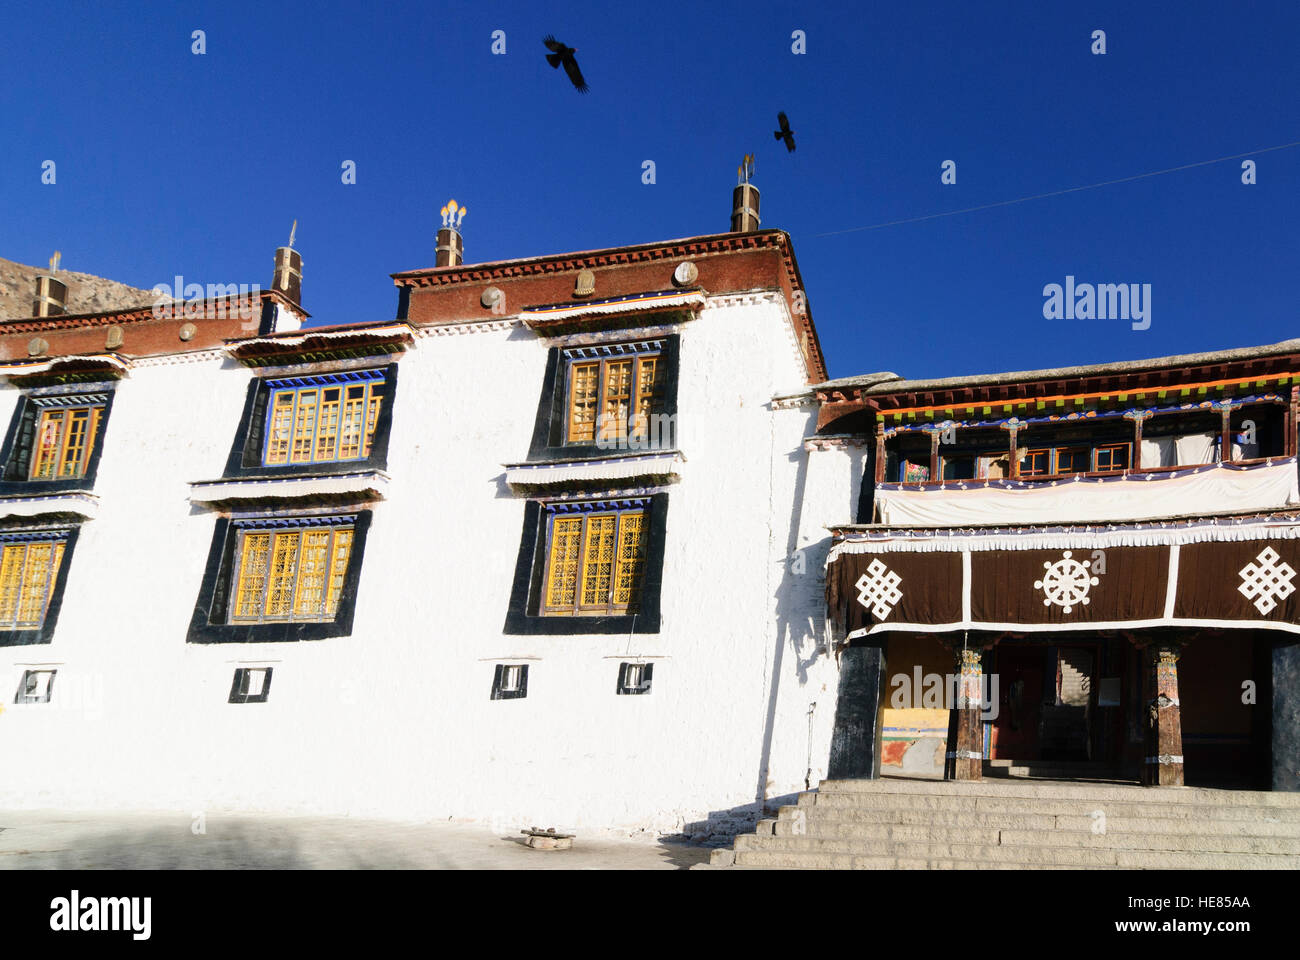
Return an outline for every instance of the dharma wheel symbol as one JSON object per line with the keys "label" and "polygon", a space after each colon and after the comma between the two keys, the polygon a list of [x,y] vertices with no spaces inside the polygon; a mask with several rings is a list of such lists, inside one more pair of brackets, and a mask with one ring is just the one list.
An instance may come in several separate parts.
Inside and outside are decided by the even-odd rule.
{"label": "dharma wheel symbol", "polygon": [[1064,551],[1062,559],[1054,563],[1044,562],[1046,571],[1041,580],[1035,581],[1034,588],[1045,592],[1044,606],[1055,604],[1061,606],[1066,614],[1070,614],[1076,604],[1087,605],[1090,601],[1088,594],[1092,585],[1098,584],[1099,578],[1089,574],[1090,561],[1080,562],[1072,558],[1072,551]]}

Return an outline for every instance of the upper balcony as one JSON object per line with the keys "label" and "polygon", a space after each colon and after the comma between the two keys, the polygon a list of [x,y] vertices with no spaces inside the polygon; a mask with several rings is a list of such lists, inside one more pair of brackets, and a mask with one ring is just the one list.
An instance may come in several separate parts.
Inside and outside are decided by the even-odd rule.
{"label": "upper balcony", "polygon": [[1296,412],[1300,364],[1300,342],[1290,341],[1276,346],[1131,363],[924,382],[872,377],[846,391],[843,380],[816,388],[824,404],[821,420],[841,432],[856,419],[859,433],[873,428],[876,439],[870,514],[859,519],[890,526],[961,527],[1015,524],[1082,523],[1243,514],[1300,505],[1296,456]]}

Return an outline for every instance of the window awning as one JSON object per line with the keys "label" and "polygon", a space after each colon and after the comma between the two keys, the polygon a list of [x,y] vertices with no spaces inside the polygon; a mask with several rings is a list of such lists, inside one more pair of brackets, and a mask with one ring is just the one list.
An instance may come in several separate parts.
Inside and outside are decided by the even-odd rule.
{"label": "window awning", "polygon": [[190,483],[190,501],[195,504],[211,506],[283,500],[328,502],[385,499],[390,477],[380,470],[364,470],[350,473],[319,475],[228,478]]}
{"label": "window awning", "polygon": [[0,364],[0,375],[11,379],[55,374],[88,373],[100,374],[105,379],[115,380],[126,376],[133,367],[129,359],[113,354],[107,354],[67,355]]}
{"label": "window awning", "polygon": [[705,303],[705,295],[697,290],[675,290],[640,293],[598,300],[532,306],[522,309],[519,316],[533,329],[548,329],[578,320],[622,314],[638,314],[660,311],[700,309]]}
{"label": "window awning", "polygon": [[1170,524],[1107,531],[1083,530],[1011,535],[861,537],[837,543],[827,558],[826,579],[827,615],[849,638],[891,631],[939,632],[963,629],[1018,632],[1132,629],[1154,627],[1197,627],[1268,629],[1300,634],[1300,517],[1294,519],[1192,526]]}
{"label": "window awning", "polygon": [[670,450],[637,455],[633,454],[596,459],[523,463],[506,465],[506,482],[513,488],[528,490],[578,482],[601,481],[628,481],[636,479],[648,479],[664,483],[680,480],[680,469],[686,458],[678,451]]}

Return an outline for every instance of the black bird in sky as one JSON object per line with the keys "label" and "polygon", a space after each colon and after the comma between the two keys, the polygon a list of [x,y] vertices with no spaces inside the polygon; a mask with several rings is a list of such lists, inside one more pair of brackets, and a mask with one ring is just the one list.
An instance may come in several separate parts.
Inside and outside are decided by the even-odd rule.
{"label": "black bird in sky", "polygon": [[553,52],[546,55],[547,62],[554,68],[558,68],[562,63],[565,71],[573,85],[579,92],[584,93],[588,92],[588,86],[582,75],[575,58],[576,48],[568,47],[555,39],[552,35],[548,35],[544,41],[547,48]]}
{"label": "black bird in sky", "polygon": [[783,140],[787,148],[788,152],[794,152],[796,148],[793,133],[790,127],[787,115],[783,112],[778,112],[778,120],[780,129],[774,132],[775,139],[779,141]]}

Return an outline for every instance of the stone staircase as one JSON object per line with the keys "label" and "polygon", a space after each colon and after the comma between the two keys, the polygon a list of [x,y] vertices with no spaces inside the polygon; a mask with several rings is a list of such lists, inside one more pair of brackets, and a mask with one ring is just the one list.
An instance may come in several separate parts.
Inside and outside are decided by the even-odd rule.
{"label": "stone staircase", "polygon": [[975,782],[883,779],[824,781],[816,791],[801,793],[796,804],[781,807],[777,818],[758,821],[756,833],[736,836],[733,848],[712,851],[711,867],[837,869],[1300,869],[1300,794],[1187,788],[1151,788],[1122,784],[1086,784],[1006,779]]}

